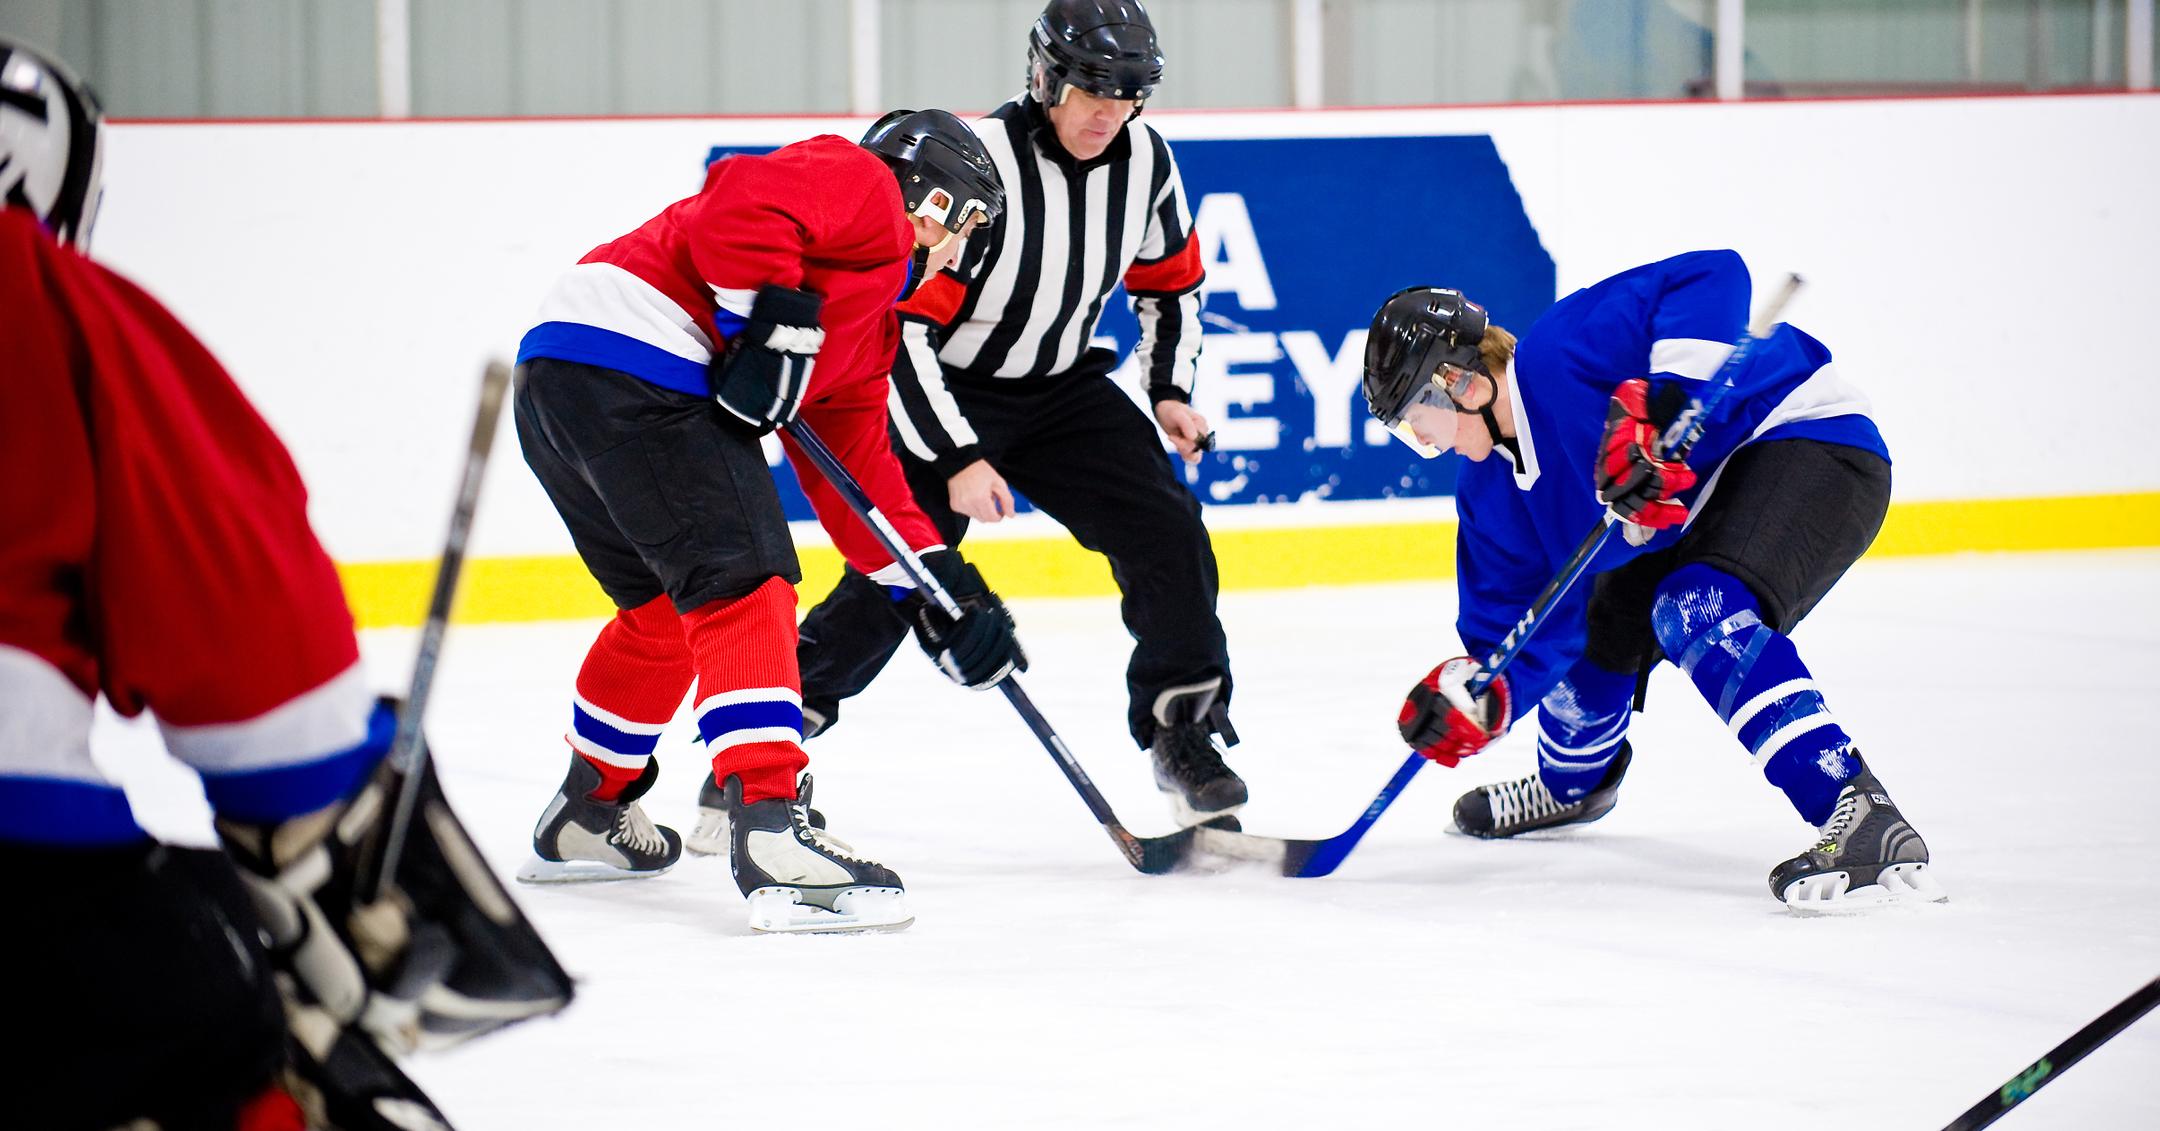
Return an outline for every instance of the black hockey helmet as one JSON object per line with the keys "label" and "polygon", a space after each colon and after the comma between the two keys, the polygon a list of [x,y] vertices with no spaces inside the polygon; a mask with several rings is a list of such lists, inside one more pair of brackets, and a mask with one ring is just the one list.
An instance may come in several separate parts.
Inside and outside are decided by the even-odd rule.
{"label": "black hockey helmet", "polygon": [[909,216],[927,216],[957,234],[971,215],[980,215],[984,226],[994,223],[1003,211],[1005,197],[1000,176],[977,135],[958,118],[945,110],[893,110],[874,123],[859,143],[880,156],[896,175]]}
{"label": "black hockey helmet", "polygon": [[1362,386],[1370,414],[1422,451],[1423,447],[1403,425],[1411,406],[1421,403],[1444,405],[1458,411],[1476,411],[1484,406],[1465,404],[1470,391],[1470,375],[1487,371],[1479,349],[1489,324],[1486,310],[1454,289],[1411,286],[1389,297],[1374,315],[1365,346]]}
{"label": "black hockey helmet", "polygon": [[17,42],[0,37],[0,207],[23,207],[35,213],[56,237],[86,249],[100,198],[103,137],[102,111],[93,93],[61,64]]}
{"label": "black hockey helmet", "polygon": [[1044,108],[1058,105],[1072,86],[1101,97],[1144,104],[1162,78],[1163,62],[1152,21],[1138,0],[1052,0],[1030,30],[1028,60],[1028,91]]}

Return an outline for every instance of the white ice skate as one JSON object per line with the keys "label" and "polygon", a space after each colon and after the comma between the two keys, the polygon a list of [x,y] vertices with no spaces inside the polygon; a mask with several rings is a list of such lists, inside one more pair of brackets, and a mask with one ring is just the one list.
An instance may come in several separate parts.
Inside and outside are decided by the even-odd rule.
{"label": "white ice skate", "polygon": [[778,933],[897,931],[913,924],[901,880],[892,870],[856,855],[853,849],[811,822],[808,804],[813,782],[804,774],[795,800],[774,798],[743,805],[739,778],[730,777],[722,791],[732,870],[749,904],[749,923],[754,931]]}

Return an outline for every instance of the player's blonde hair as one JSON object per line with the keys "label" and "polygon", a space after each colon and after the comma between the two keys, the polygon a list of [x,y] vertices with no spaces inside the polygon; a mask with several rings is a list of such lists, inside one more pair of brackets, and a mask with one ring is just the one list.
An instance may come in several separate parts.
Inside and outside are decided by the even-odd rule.
{"label": "player's blonde hair", "polygon": [[1516,336],[1504,328],[1496,325],[1488,325],[1479,346],[1480,355],[1489,373],[1497,376],[1503,372],[1512,360],[1517,342]]}

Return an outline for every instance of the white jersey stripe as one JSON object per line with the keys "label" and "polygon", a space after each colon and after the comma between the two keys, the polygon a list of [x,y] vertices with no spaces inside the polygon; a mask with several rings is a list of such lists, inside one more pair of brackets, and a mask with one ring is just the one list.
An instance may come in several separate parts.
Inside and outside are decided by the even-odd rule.
{"label": "white jersey stripe", "polygon": [[1733,344],[1699,339],[1659,339],[1652,344],[1649,367],[1651,373],[1668,373],[1704,382],[1715,375],[1733,351]]}
{"label": "white jersey stripe", "polygon": [[712,343],[706,332],[671,299],[643,279],[612,263],[588,263],[575,266],[561,276],[542,302],[539,312],[539,322],[565,322],[601,328],[640,341],[692,362],[707,365],[713,358]]}

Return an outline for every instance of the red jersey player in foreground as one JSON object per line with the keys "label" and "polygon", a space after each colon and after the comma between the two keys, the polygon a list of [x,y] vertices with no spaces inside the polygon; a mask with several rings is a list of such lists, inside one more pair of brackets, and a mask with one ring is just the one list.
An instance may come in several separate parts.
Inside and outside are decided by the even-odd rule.
{"label": "red jersey player in foreground", "polygon": [[[102,128],[95,98],[49,59],[0,39],[0,482],[0,768],[0,872],[8,877],[10,909],[0,963],[27,974],[13,1009],[37,1031],[11,1055],[6,1123],[32,1128],[300,1128],[384,1129],[445,1125],[388,1053],[466,1038],[565,1005],[570,981],[485,867],[429,775],[401,869],[378,903],[363,903],[356,873],[375,862],[403,775],[386,762],[395,709],[370,693],[337,575],[306,522],[304,488],[286,451],[207,350],[152,297],[82,255],[98,205]],[[223,851],[159,843],[137,824],[126,794],[91,759],[93,702],[101,694],[122,714],[154,713],[170,753],[199,772]]]}
{"label": "red jersey player in foreground", "polygon": [[658,875],[680,858],[680,836],[651,822],[637,802],[658,777],[653,753],[665,726],[695,683],[694,714],[723,804],[732,869],[759,931],[900,929],[911,923],[900,877],[827,834],[808,808],[795,616],[799,565],[759,438],[799,418],[817,431],[964,609],[956,621],[916,594],[891,558],[815,471],[797,478],[847,562],[893,590],[924,647],[954,681],[979,689],[1026,665],[1005,608],[916,507],[888,443],[887,377],[900,337],[895,302],[958,256],[962,239],[1003,209],[1000,179],[974,134],[948,112],[889,113],[857,144],[831,134],[711,165],[700,193],[675,203],[632,233],[593,250],[555,285],[521,347],[516,419],[524,456],[563,518],[584,562],[620,610],[590,648],[574,686],[568,775],[534,831],[535,857],[518,875],[531,883]]}

